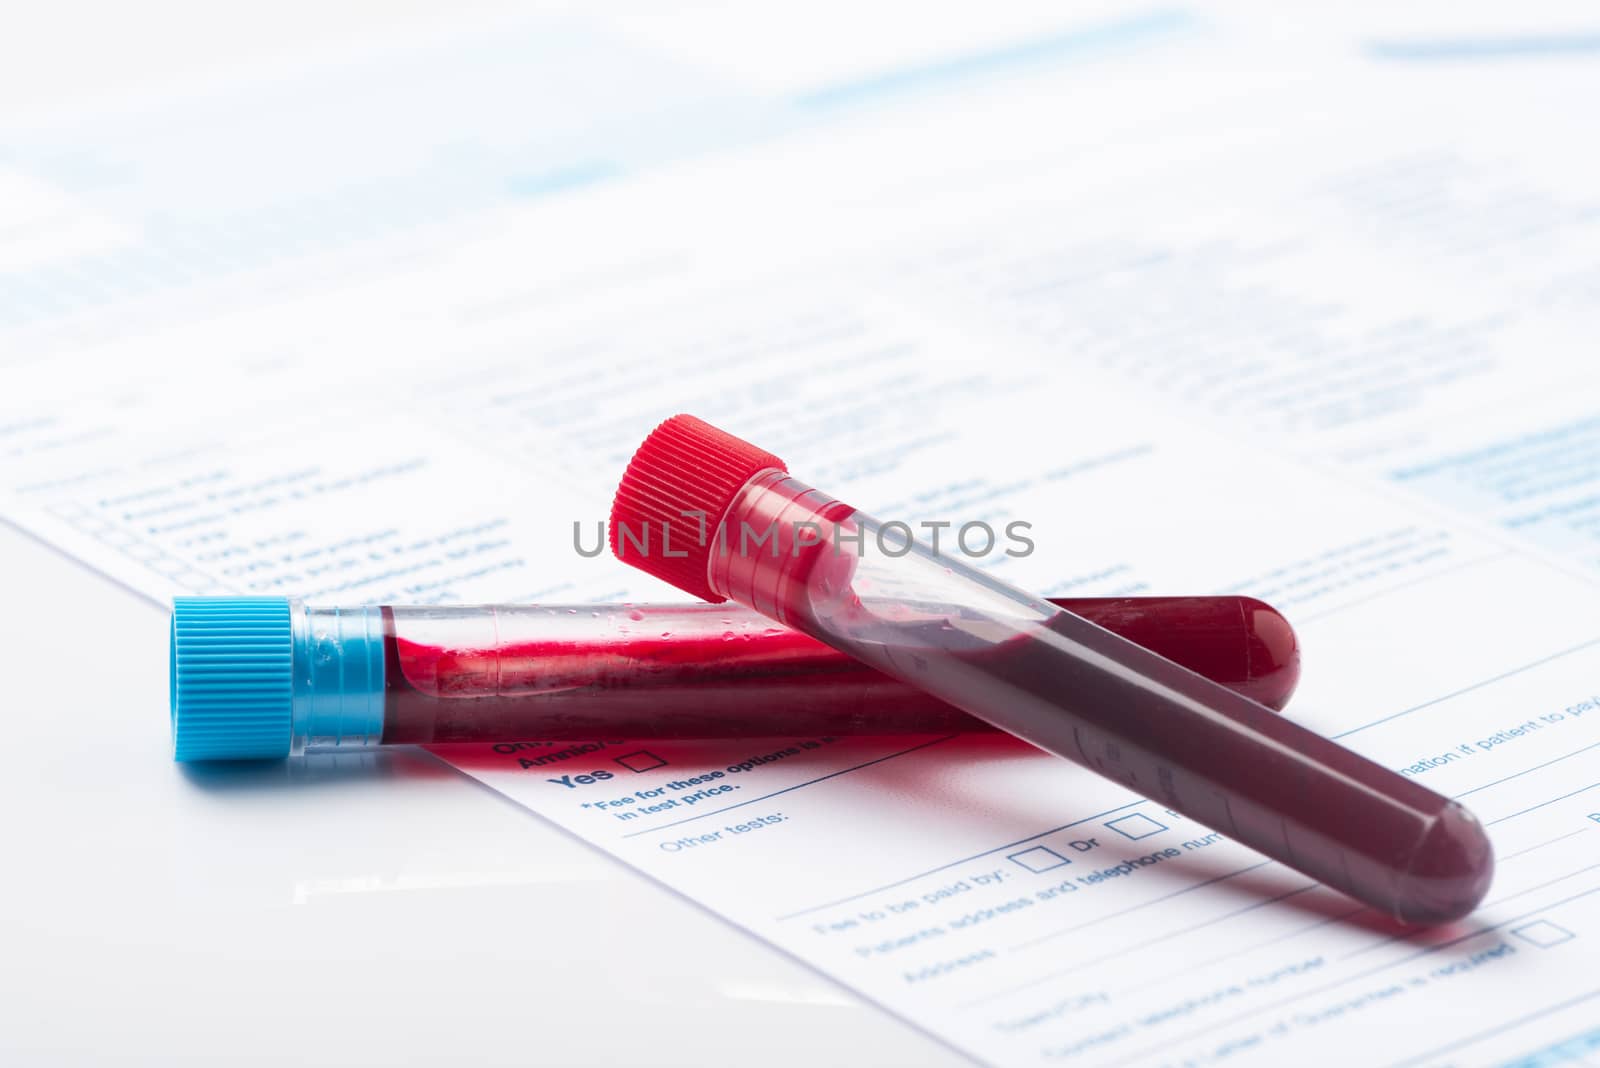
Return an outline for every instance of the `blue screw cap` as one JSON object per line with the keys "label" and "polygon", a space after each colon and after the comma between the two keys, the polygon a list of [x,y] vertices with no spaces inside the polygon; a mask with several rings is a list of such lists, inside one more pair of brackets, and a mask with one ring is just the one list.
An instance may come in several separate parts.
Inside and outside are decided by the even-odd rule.
{"label": "blue screw cap", "polygon": [[174,599],[171,627],[170,704],[176,761],[225,759],[282,758],[290,753],[293,734],[294,682],[294,638],[289,599],[280,597],[186,597]]}

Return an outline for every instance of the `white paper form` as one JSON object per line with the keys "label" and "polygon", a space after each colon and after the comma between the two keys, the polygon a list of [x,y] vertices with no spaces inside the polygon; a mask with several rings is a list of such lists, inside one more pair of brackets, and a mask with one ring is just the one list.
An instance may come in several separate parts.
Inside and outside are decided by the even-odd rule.
{"label": "white paper form", "polygon": [[[1023,389],[1035,367],[1013,381],[989,375],[983,397],[966,370],[961,405],[925,403],[914,409],[924,442],[887,474],[848,472],[860,449],[816,461],[850,499],[958,508],[962,514],[1030,515],[1043,550],[1013,566],[1018,581],[1061,593],[1275,588],[1294,603],[1311,668],[1293,714],[1470,801],[1491,827],[1503,864],[1491,905],[1465,925],[1412,940],[1349,913],[1349,904],[1110,784],[1004,739],[780,739],[731,743],[477,747],[444,754],[453,763],[987,1061],[1023,1063],[1042,1056],[1105,1064],[1159,1050],[1198,1054],[1302,1015],[1420,1011],[1371,993],[1397,983],[1447,1020],[1461,1003],[1506,1024],[1533,1017],[1516,1043],[1570,1022],[1545,1011],[1588,993],[1565,963],[1583,962],[1599,853],[1592,828],[1596,719],[1585,717],[1599,667],[1588,593],[1543,563],[1282,461],[1250,456],[1204,429],[1122,419],[1130,399],[1108,392],[1065,427],[1050,392]],[[365,517],[418,519],[411,502],[440,483],[408,471],[320,517],[312,532],[349,541]],[[519,569],[459,582],[459,596],[487,595],[536,577],[578,600],[628,579],[603,559],[554,570],[525,557]],[[843,332],[864,347],[839,349],[839,324],[811,317],[807,367],[842,365],[829,351],[877,359],[843,380],[863,385],[905,369],[877,336]],[[284,524],[310,525],[307,512],[263,505],[193,527],[227,548],[292,538]],[[425,516],[486,515],[493,488],[454,483]],[[1280,1045],[1262,1045],[1269,1062],[1320,1034],[1298,1022]],[[1537,603],[1535,619],[1496,620],[1483,606]],[[403,588],[377,563],[350,566],[378,589]],[[1259,478],[1283,486],[1265,515],[1252,499]],[[724,403],[717,416],[760,426],[754,410]],[[112,480],[143,500],[151,484],[119,472]],[[75,549],[109,571],[118,563],[106,549]],[[152,468],[156,488],[175,482],[169,460]],[[176,544],[172,554],[201,569],[203,552]],[[1364,1051],[1379,1062],[1432,1046]],[[936,397],[936,377],[924,366],[917,386]],[[991,430],[1009,415],[1021,426],[1004,437]],[[886,444],[901,430],[887,417],[878,424]],[[128,580],[156,591],[155,571]],[[1580,1022],[1591,1004],[1560,1010]],[[1434,970],[1470,983],[1447,986]]]}
{"label": "white paper form", "polygon": [[[1038,225],[1041,186],[1076,207],[1075,230],[1122,249],[1182,237],[1213,253],[1214,220],[1180,203],[1165,212],[1124,177],[1186,144],[1201,164],[1258,134],[1192,128],[1094,162],[1007,144],[976,116],[960,129],[976,158],[948,173],[900,152],[950,138],[949,127],[898,138],[867,122],[679,172],[496,217],[506,231],[372,272],[332,292],[252,297],[5,374],[5,516],[156,600],[184,591],[292,592],[331,602],[671,597],[608,560],[574,552],[571,524],[598,520],[629,448],[669,410],[693,410],[788,456],[797,472],[883,518],[1028,520],[1039,551],[993,565],[1041,593],[1249,592],[1289,608],[1307,648],[1307,676],[1290,714],[1467,803],[1489,824],[1502,864],[1487,906],[1465,923],[1420,935],[1396,931],[1278,866],[1115,786],[1005,738],[806,739],[476,747],[441,754],[453,764],[982,1060],[1000,1063],[1349,1063],[1491,1064],[1567,1051],[1594,1040],[1600,863],[1600,634],[1582,561],[1429,495],[1399,495],[1366,467],[1315,455],[1336,428],[1261,425],[1184,379],[1185,406],[1161,387],[1195,322],[1162,336],[1127,331],[1189,301],[1210,267],[1172,269],[1072,255],[1084,275],[1144,293],[1121,318],[1123,348],[1155,367],[1143,378],[1004,315],[1015,290],[1059,281],[1043,267],[1059,227]],[[1293,296],[1339,279],[1340,314],[1365,324],[1406,305],[1463,317],[1446,283],[1394,293],[1398,269],[1335,224],[1306,225],[1298,210],[1320,165],[1304,156],[1228,204],[1232,240],[1261,252]],[[823,176],[865,159],[881,167],[852,201],[844,181],[770,220],[778,169]],[[1207,350],[1278,352],[1256,325],[1282,298],[1220,305]],[[1581,409],[1583,377],[1552,357],[1515,381]],[[574,251],[604,220],[619,233],[556,268],[526,261],[537,239]],[[1503,382],[1446,349],[1443,363],[1480,398]],[[1393,387],[1392,362],[1352,365],[1356,398]],[[72,314],[49,336],[95,338],[94,319]],[[1001,286],[992,281],[1015,252],[1036,256]],[[1433,428],[1414,405],[1384,427]],[[1507,343],[1470,308],[1473,337]],[[765,227],[744,242],[707,224]],[[975,101],[1025,109],[1029,92]],[[1376,168],[1393,144],[1345,140],[1366,147]],[[1095,301],[1065,304],[1092,324]],[[863,157],[865,134],[892,144]],[[1173,187],[1158,170],[1141,189]]]}
{"label": "white paper form", "polygon": [[1586,569],[1600,566],[1593,359],[1600,220],[1592,124],[1573,103],[1597,84],[1579,71],[1545,81],[1510,72],[1489,76],[1385,70],[1355,87],[1340,106],[1310,96],[1289,122],[1221,133],[1187,153],[1182,171],[1135,194],[1092,195],[1064,218],[1046,179],[1019,180],[1004,197],[1013,214],[992,216],[981,233],[963,226],[904,255],[898,265],[938,292],[946,313],[1051,357],[1074,375],[1108,375],[1135,386],[1143,397],[1267,449],[1380,484]]}

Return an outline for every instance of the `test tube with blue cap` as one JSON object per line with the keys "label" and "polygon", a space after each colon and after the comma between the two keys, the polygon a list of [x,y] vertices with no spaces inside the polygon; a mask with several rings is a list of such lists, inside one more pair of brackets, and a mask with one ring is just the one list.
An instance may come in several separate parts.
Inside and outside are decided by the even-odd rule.
{"label": "test tube with blue cap", "polygon": [[[174,603],[171,626],[171,713],[176,755],[179,760],[269,759],[317,751],[348,752],[383,745],[575,740],[810,736],[988,731],[989,724],[737,604],[645,604],[322,607],[283,597],[185,597]],[[1062,605],[1277,709],[1287,702],[1298,679],[1300,656],[1295,633],[1281,614],[1252,597],[1098,597],[1060,601]]]}

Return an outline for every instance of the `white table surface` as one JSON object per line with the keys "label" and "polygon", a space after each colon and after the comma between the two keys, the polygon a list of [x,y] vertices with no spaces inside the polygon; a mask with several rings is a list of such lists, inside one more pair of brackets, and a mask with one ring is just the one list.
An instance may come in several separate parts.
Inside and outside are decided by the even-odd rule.
{"label": "white table surface", "polygon": [[[10,527],[0,524],[0,647],[6,651],[6,766],[0,770],[0,1064],[698,1064],[956,1064],[965,1060],[813,972],[426,756],[406,749],[352,766],[248,767],[227,774],[189,772],[169,759],[166,614]],[[325,48],[362,33],[371,19],[441,20],[462,5],[294,2],[254,7],[174,2],[17,4],[0,1],[0,121],[314,44]]]}
{"label": "white table surface", "polygon": [[0,902],[0,1064],[266,1064],[958,1064],[965,1060],[779,953],[422,753],[405,749],[348,765],[267,765],[198,773],[171,762],[167,712],[166,614],[7,526],[0,525],[0,648],[6,649],[6,765],[0,773],[4,836]]}

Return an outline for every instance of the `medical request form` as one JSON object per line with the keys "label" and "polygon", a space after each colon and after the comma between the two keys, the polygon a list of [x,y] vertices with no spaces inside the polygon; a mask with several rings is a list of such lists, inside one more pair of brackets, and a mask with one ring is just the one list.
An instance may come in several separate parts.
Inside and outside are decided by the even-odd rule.
{"label": "medical request form", "polygon": [[[922,66],[749,92],[637,29],[571,22],[364,55],[358,84],[341,67],[250,79],[136,110],[66,118],[8,134],[0,161],[0,515],[159,606],[183,593],[292,594],[316,603],[681,600],[594,550],[613,484],[638,438],[664,415],[687,410],[754,437],[888,520],[1025,525],[1035,551],[982,561],[1045,596],[1243,592],[1283,608],[1304,642],[1305,678],[1288,715],[1470,806],[1489,827],[1500,865],[1487,903],[1463,923],[1407,932],[1164,807],[1002,735],[506,744],[437,749],[438,757],[980,1061],[1002,1064],[1307,1064],[1335,1045],[1351,1065],[1556,1064],[1600,1043],[1600,381],[1592,352],[1600,290],[1600,173],[1581,99],[1600,79],[1568,68],[1513,79],[1469,61],[1444,67],[1351,39],[1312,62],[1258,70],[1251,35],[1181,8],[1095,19]],[[467,105],[555,95],[590,116]],[[239,142],[242,129],[282,140],[272,153]],[[127,709],[166,730],[153,695]]]}

